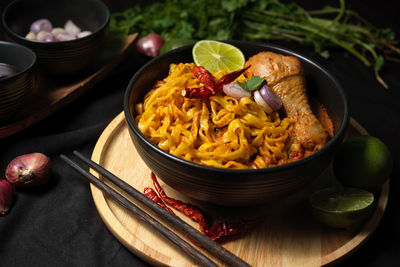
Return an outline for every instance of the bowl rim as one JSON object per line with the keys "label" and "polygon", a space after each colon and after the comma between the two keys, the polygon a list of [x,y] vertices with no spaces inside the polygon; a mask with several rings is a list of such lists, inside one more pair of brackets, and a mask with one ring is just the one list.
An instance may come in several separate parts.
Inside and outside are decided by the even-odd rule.
{"label": "bowl rim", "polygon": [[35,40],[31,40],[24,37],[16,33],[10,29],[5,20],[7,13],[12,6],[19,2],[25,1],[27,0],[13,0],[5,7],[1,15],[2,15],[1,20],[3,27],[7,33],[15,38],[21,42],[32,45],[37,46],[43,46],[44,50],[47,46],[48,48],[62,44],[70,44],[75,43],[91,38],[101,31],[106,28],[109,23],[111,15],[108,7],[103,1],[99,0],[90,0],[96,3],[103,8],[106,14],[106,18],[104,22],[94,31],[90,34],[86,36],[79,38],[71,40],[64,41],[58,42],[44,42]]}
{"label": "bowl rim", "polygon": [[350,117],[348,98],[343,88],[337,79],[325,68],[317,62],[300,53],[276,44],[239,40],[220,40],[221,42],[225,42],[231,44],[255,45],[281,52],[281,53],[293,55],[306,62],[316,67],[333,82],[338,91],[338,92],[344,103],[343,120],[339,128],[331,139],[327,143],[324,147],[310,155],[299,160],[278,166],[256,169],[231,169],[208,166],[186,160],[173,155],[170,153],[163,150],[149,140],[139,129],[130,112],[130,96],[132,91],[133,85],[140,76],[155,62],[167,57],[173,53],[179,53],[194,46],[192,45],[187,45],[171,50],[152,59],[140,68],[134,75],[129,82],[124,95],[124,108],[125,118],[129,127],[139,139],[152,149],[163,156],[187,167],[199,169],[205,171],[219,172],[225,174],[233,174],[232,179],[235,177],[241,177],[240,174],[262,174],[273,173],[292,169],[304,165],[317,158],[326,151],[334,148],[334,146],[344,135],[348,125]]}
{"label": "bowl rim", "polygon": [[35,52],[31,49],[27,47],[17,43],[9,42],[0,40],[0,45],[11,46],[18,47],[16,48],[24,50],[27,52],[31,54],[33,59],[31,63],[26,67],[20,71],[11,75],[6,77],[0,78],[0,81],[5,81],[13,78],[17,76],[21,75],[26,72],[27,72],[33,68],[37,61],[37,56]]}

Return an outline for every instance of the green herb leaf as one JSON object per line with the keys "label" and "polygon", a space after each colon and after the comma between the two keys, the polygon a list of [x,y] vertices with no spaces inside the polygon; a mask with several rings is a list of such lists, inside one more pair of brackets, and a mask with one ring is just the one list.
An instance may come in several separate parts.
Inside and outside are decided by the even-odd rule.
{"label": "green herb leaf", "polygon": [[376,60],[375,64],[374,65],[374,70],[375,72],[379,72],[381,68],[382,68],[384,64],[384,60],[383,56],[379,55]]}
{"label": "green herb leaf", "polygon": [[253,91],[257,90],[263,86],[265,83],[266,85],[266,81],[264,78],[257,76],[253,76],[252,78],[245,83],[242,83],[238,82],[239,86],[240,86],[244,89],[248,91]]}
{"label": "green herb leaf", "polygon": [[[373,67],[376,74],[381,68],[385,60],[399,61],[400,54],[399,40],[396,39],[395,32],[389,28],[378,28],[354,11],[348,8],[344,0],[340,0],[338,6],[325,6],[321,9],[307,10],[297,3],[302,1],[264,0],[166,0],[142,6],[137,4],[121,12],[112,13],[110,19],[110,32],[115,35],[125,35],[138,32],[142,37],[153,32],[160,34],[167,43],[173,39],[196,40],[208,39],[213,40],[228,40],[235,39],[257,41],[287,40],[314,47],[314,51],[324,58],[329,58],[329,52],[336,47],[341,48],[354,56],[368,67]],[[382,79],[377,80],[385,85]]]}

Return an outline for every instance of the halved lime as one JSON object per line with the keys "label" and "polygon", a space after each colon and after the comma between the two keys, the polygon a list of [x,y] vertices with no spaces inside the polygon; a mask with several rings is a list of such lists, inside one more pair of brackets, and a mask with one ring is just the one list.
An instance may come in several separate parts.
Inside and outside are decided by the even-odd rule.
{"label": "halved lime", "polygon": [[194,63],[199,66],[202,66],[206,69],[213,74],[221,70],[224,70],[228,72],[232,72],[237,70],[243,68],[245,62],[245,58],[241,50],[234,46],[233,45],[217,41],[207,40],[202,40],[195,43],[192,52]]}
{"label": "halved lime", "polygon": [[348,228],[357,224],[365,220],[370,214],[373,209],[374,195],[366,190],[355,188],[337,187],[339,188],[328,187],[314,192],[310,197],[310,203],[315,217],[321,222],[329,226],[336,228]]}

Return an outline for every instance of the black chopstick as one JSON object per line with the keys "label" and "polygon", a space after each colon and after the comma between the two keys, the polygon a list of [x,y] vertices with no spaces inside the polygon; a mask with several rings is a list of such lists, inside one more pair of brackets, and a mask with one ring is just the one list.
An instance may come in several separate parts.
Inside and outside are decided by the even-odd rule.
{"label": "black chopstick", "polygon": [[[145,196],[134,188],[105,169],[101,166],[87,158],[75,150],[73,153],[80,159],[106,178],[122,189],[134,198],[149,208],[164,219],[170,224],[194,241],[201,245],[202,247],[217,258],[231,266],[250,266],[250,265],[217,243],[206,236],[202,233],[185,222],[178,217],[170,213],[156,203]],[[86,177],[97,186],[97,183],[103,183],[98,179],[69,159],[65,155],[61,155],[61,158],[67,162],[72,167]],[[93,177],[96,181],[92,181]],[[117,193],[119,197],[123,197]],[[104,191],[101,187],[105,186],[98,187]],[[134,206],[138,209],[140,208]]]}
{"label": "black chopstick", "polygon": [[125,198],[116,191],[88,172],[81,167],[70,159],[64,155],[60,155],[60,158],[66,162],[70,166],[75,170],[84,176],[89,179],[89,181],[108,195],[118,202],[124,207],[130,211],[152,227],[176,245],[178,245],[183,251],[189,255],[199,263],[205,266],[213,266],[217,267],[218,265],[177,235],[169,230],[152,217],[145,212],[134,204]]}

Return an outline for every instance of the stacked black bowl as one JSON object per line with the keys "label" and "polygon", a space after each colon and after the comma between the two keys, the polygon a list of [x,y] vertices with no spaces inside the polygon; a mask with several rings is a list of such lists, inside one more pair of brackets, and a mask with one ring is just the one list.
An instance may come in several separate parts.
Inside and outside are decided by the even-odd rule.
{"label": "stacked black bowl", "polygon": [[34,86],[34,69],[36,61],[36,54],[30,49],[18,44],[0,41],[0,120],[4,120],[8,118],[18,111],[26,102]]}
{"label": "stacked black bowl", "polygon": [[[75,73],[86,68],[95,63],[101,53],[108,30],[108,26],[110,15],[108,8],[101,0],[38,0],[34,1],[28,0],[15,0],[8,5],[4,10],[2,16],[2,22],[6,36],[9,40],[20,44],[30,48],[37,53],[39,67],[51,74],[66,74]],[[68,20],[72,21],[82,29],[93,33],[84,37],[66,41],[58,42],[45,42],[28,39],[26,36],[30,31],[30,27],[33,22],[44,18],[48,19],[56,27],[63,27]]]}

